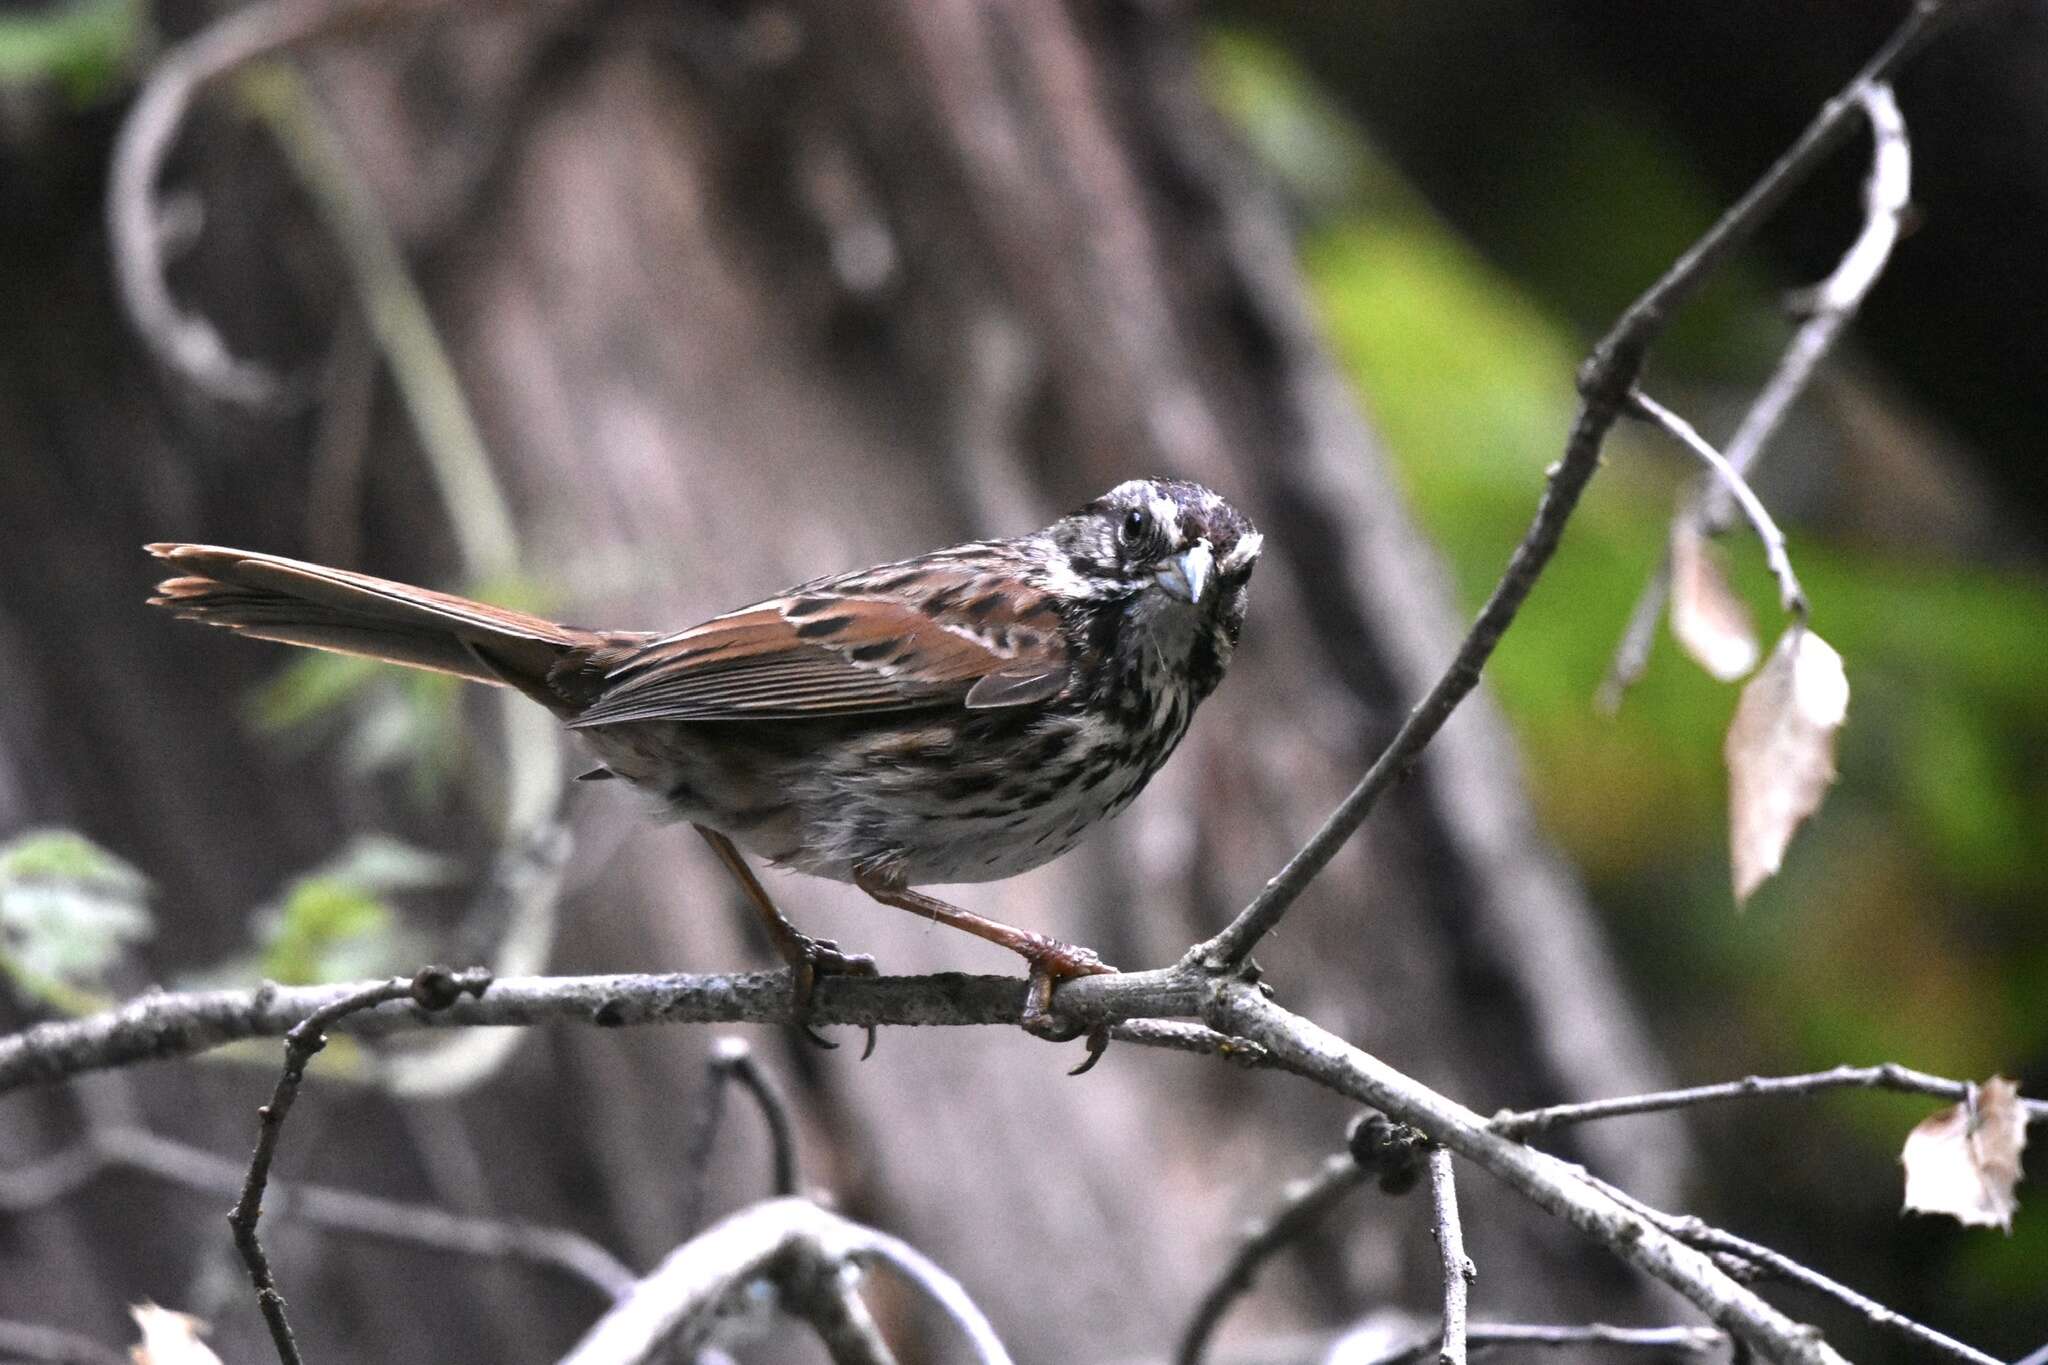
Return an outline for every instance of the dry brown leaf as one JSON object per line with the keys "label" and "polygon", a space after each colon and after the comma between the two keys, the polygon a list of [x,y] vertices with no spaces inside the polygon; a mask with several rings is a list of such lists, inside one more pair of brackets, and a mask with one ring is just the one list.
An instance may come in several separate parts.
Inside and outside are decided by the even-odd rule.
{"label": "dry brown leaf", "polygon": [[1671,588],[1670,625],[1674,636],[1693,659],[1717,681],[1732,682],[1749,674],[1759,660],[1760,648],[1748,608],[1729,585],[1714,546],[1690,518],[1681,516],[1673,521],[1670,544]]}
{"label": "dry brown leaf", "polygon": [[1999,1227],[2010,1233],[2028,1121],[2014,1082],[1995,1076],[1978,1088],[1974,1115],[1969,1104],[1957,1104],[1941,1110],[1918,1123],[1905,1141],[1901,1159],[1905,1169],[1904,1211],[1949,1215],[1965,1225]]}
{"label": "dry brown leaf", "polygon": [[1845,718],[1850,689],[1837,651],[1797,621],[1786,629],[1765,665],[1743,689],[1723,747],[1730,777],[1731,848],[1735,894],[1739,905],[1780,868],[1785,849],[1797,828],[1817,808],[1834,777],[1834,738]]}
{"label": "dry brown leaf", "polygon": [[201,1319],[145,1301],[129,1308],[141,1335],[141,1341],[129,1350],[134,1365],[223,1365],[219,1357],[199,1339],[208,1327]]}

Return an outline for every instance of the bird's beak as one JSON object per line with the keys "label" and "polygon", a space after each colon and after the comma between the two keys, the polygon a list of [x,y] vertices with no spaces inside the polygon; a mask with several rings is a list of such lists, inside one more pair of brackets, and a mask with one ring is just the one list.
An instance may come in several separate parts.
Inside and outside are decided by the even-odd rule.
{"label": "bird's beak", "polygon": [[1171,596],[1192,604],[1200,603],[1212,576],[1215,556],[1207,539],[1198,542],[1185,552],[1165,558],[1155,568],[1155,581]]}

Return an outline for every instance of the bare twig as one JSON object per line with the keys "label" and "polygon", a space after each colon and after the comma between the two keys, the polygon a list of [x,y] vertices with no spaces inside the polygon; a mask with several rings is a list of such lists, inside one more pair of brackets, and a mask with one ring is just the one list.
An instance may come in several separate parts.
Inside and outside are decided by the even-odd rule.
{"label": "bare twig", "polygon": [[787,1102],[763,1068],[756,1062],[749,1047],[742,1038],[721,1039],[714,1049],[713,1071],[733,1080],[754,1100],[768,1128],[771,1152],[771,1189],[777,1197],[796,1195],[799,1185],[798,1162],[793,1125]]}
{"label": "bare twig", "polygon": [[1438,1356],[1439,1365],[1464,1365],[1467,1358],[1467,1306],[1471,1282],[1476,1278],[1476,1268],[1464,1250],[1451,1153],[1444,1147],[1432,1148],[1427,1160],[1434,1211],[1433,1232],[1439,1248],[1443,1282],[1443,1304]]}
{"label": "bare twig", "polygon": [[1536,514],[1448,668],[1408,717],[1358,783],[1309,839],[1220,933],[1190,950],[1187,961],[1217,972],[1237,968],[1363,822],[1385,790],[1402,776],[1478,681],[1482,669],[1553,554],[1581,494],[1597,468],[1601,447],[1640,375],[1647,352],[1675,310],[1697,290],[1714,267],[1752,235],[1794,188],[1805,180],[1845,138],[1866,90],[1887,78],[1945,21],[1969,6],[1957,0],[1918,0],[1904,22],[1840,94],[1828,102],[1791,148],[1665,274],[1635,301],[1597,345],[1578,376],[1583,402],[1559,461],[1552,466]]}
{"label": "bare twig", "polygon": [[[1874,77],[1850,90],[1873,132],[1873,158],[1865,192],[1866,214],[1862,230],[1829,277],[1810,293],[1810,312],[1727,444],[1727,462],[1740,477],[1747,475],[1888,262],[1911,199],[1911,159],[1904,124],[1889,85]],[[1601,704],[1611,711],[1647,666],[1650,640],[1663,613],[1671,586],[1668,558],[1646,583],[1601,690]],[[1691,497],[1676,515],[1697,520],[1708,529],[1719,530],[1728,512],[1729,495],[1715,482]]]}
{"label": "bare twig", "polygon": [[771,1155],[771,1191],[777,1198],[795,1195],[799,1183],[794,1134],[787,1103],[753,1056],[749,1045],[739,1037],[723,1037],[714,1042],[703,1099],[692,1132],[685,1164],[691,1183],[682,1226],[694,1231],[701,1223],[706,1200],[713,1146],[722,1124],[729,1085],[736,1084],[748,1092],[760,1110],[769,1132]]}
{"label": "bare twig", "polygon": [[786,1303],[795,1314],[805,1319],[817,1333],[833,1365],[897,1365],[895,1357],[863,1301],[849,1282],[850,1268],[842,1266],[816,1266],[805,1276],[787,1272],[780,1282]]}
{"label": "bare twig", "polygon": [[1804,621],[1807,614],[1807,600],[1791,565],[1784,535],[1739,471],[1685,419],[1639,390],[1633,390],[1627,399],[1627,410],[1665,431],[1705,465],[1744,514],[1763,545],[1771,572],[1779,584],[1781,607],[1796,618]]}
{"label": "bare twig", "polygon": [[1265,1067],[1271,1064],[1264,1050],[1246,1040],[1222,1034],[1199,1024],[1161,1019],[1135,1019],[1111,1026],[1110,1037],[1114,1040],[1219,1058],[1249,1069]]}
{"label": "bare twig", "polygon": [[[424,1205],[325,1186],[270,1180],[264,1193],[265,1208],[273,1219],[297,1220],[322,1230],[489,1259],[514,1260],[568,1274],[612,1300],[635,1280],[634,1274],[607,1250],[576,1231],[461,1215]],[[43,1161],[0,1172],[0,1213],[18,1213],[69,1196],[106,1170],[119,1169],[145,1174],[185,1189],[232,1200],[241,1193],[245,1165],[137,1127],[116,1125],[90,1129],[84,1140]]]}
{"label": "bare twig", "polygon": [[911,1244],[875,1229],[865,1229],[868,1241],[860,1254],[872,1263],[886,1267],[954,1324],[968,1343],[974,1359],[982,1365],[1008,1365],[1009,1355],[985,1315],[959,1282]]}
{"label": "bare twig", "polygon": [[1421,1130],[1430,1138],[1485,1169],[1537,1204],[1593,1237],[1623,1260],[1678,1291],[1713,1321],[1769,1359],[1799,1365],[1842,1365],[1842,1359],[1812,1327],[1793,1321],[1738,1282],[1708,1257],[1557,1159],[1489,1132],[1483,1118],[1268,1000],[1251,986],[1229,981],[1217,985],[1204,1016],[1211,1025],[1261,1042],[1287,1068]]}
{"label": "bare twig", "polygon": [[[1750,1076],[1738,1081],[1515,1112],[1503,1111],[1488,1124],[1495,1132],[1520,1139],[1558,1127],[1638,1114],[1692,1107],[1696,1105],[1771,1096],[1804,1095],[1845,1088],[1879,1089],[1959,1100],[1967,1098],[1969,1082],[1947,1079],[1888,1063],[1869,1067],[1839,1067],[1824,1072],[1776,1077]],[[2023,1099],[2022,1103],[2029,1123],[2048,1121],[2048,1099]]]}
{"label": "bare twig", "polygon": [[[1809,1363],[1838,1360],[1826,1345],[1767,1306],[1708,1260],[1628,1211],[1580,1172],[1491,1130],[1482,1118],[1265,1000],[1255,988],[1185,967],[1080,979],[1063,985],[1054,1002],[1061,1019],[1080,1026],[1142,1018],[1201,1016],[1211,1028],[1258,1046],[1277,1064],[1384,1112],[1496,1175],[1540,1206],[1587,1232],[1618,1255],[1680,1291],[1716,1321],[1772,1358]],[[438,1014],[398,1001],[337,1020],[337,1027],[367,1033],[450,1025],[503,1025],[565,1020],[608,1026],[662,1022],[788,1022],[788,990],[783,973],[723,976],[528,978],[496,983],[481,999],[463,999]],[[0,1041],[0,1090],[149,1058],[190,1054],[237,1038],[282,1033],[315,1011],[348,1001],[359,985],[149,997],[107,1015],[44,1025]],[[1015,978],[939,976],[915,978],[826,978],[812,1003],[812,1017],[822,1022],[916,1024],[1015,1023],[1023,994]],[[1897,1069],[1874,1068],[1840,1084],[1879,1084],[1949,1095],[1953,1083]]]}
{"label": "bare twig", "polygon": [[1969,1365],[2000,1365],[1997,1358],[1950,1337],[1824,1275],[1783,1254],[1708,1225],[1695,1216],[1679,1219],[1672,1230],[1687,1242],[1713,1252],[1735,1256],[1768,1273],[1840,1302],[1858,1312],[1871,1323]]}
{"label": "bare twig", "polygon": [[[1467,1328],[1467,1341],[1475,1354],[1496,1346],[1558,1348],[1611,1347],[1702,1354],[1727,1345],[1727,1334],[1710,1327],[1683,1327],[1630,1328],[1606,1325],[1474,1324]],[[1440,1337],[1433,1335],[1409,1342],[1359,1365],[1419,1365],[1440,1350]]]}
{"label": "bare twig", "polygon": [[313,198],[340,252],[379,349],[385,356],[445,509],[464,572],[474,580],[487,581],[512,573],[517,564],[517,535],[512,514],[447,352],[392,231],[341,138],[295,71],[279,64],[252,72],[240,87],[264,117],[295,172]]}
{"label": "bare twig", "polygon": [[635,1365],[671,1351],[685,1358],[715,1339],[723,1322],[738,1309],[749,1285],[767,1279],[803,1298],[808,1286],[862,1264],[884,1264],[904,1273],[905,1281],[939,1306],[964,1329],[982,1365],[1010,1365],[1010,1358],[982,1315],[955,1280],[898,1239],[851,1222],[801,1199],[780,1199],[757,1204],[728,1217],[675,1250],[586,1334],[561,1365]]}
{"label": "bare twig", "polygon": [[116,279],[122,304],[146,344],[162,363],[212,397],[244,406],[263,407],[287,399],[289,386],[265,368],[232,355],[218,332],[201,316],[184,312],[172,297],[166,277],[155,184],[193,100],[201,89],[244,64],[309,40],[340,26],[398,8],[403,0],[270,0],[238,9],[163,54],[153,65],[116,142],[109,182],[107,212]]}
{"label": "bare twig", "polygon": [[1739,1266],[1750,1276],[1762,1272],[1815,1292],[1853,1310],[1874,1326],[1898,1334],[1966,1365],[2001,1365],[1996,1358],[1947,1336],[1779,1252],[1713,1226],[1696,1217],[1667,1214],[1646,1205],[1605,1182],[1589,1176],[1592,1183],[1682,1241]]}
{"label": "bare twig", "polygon": [[1301,1235],[1348,1194],[1371,1177],[1348,1152],[1328,1156],[1314,1175],[1292,1182],[1283,1190],[1278,1207],[1250,1227],[1222,1274],[1211,1284],[1192,1315],[1174,1355],[1177,1365],[1201,1365],[1215,1330],[1233,1304],[1251,1288],[1260,1267],[1276,1251]]}
{"label": "bare twig", "polygon": [[282,1365],[299,1365],[300,1357],[275,1280],[257,1232],[262,1200],[284,1121],[297,1096],[308,1063],[326,1044],[325,1030],[339,1020],[393,1000],[409,999],[425,1010],[443,1009],[463,993],[480,994],[490,985],[487,973],[450,974],[443,969],[427,968],[413,978],[395,978],[358,989],[313,1011],[286,1034],[285,1062],[269,1102],[259,1109],[259,1133],[238,1200],[228,1216],[238,1250],[247,1266]]}

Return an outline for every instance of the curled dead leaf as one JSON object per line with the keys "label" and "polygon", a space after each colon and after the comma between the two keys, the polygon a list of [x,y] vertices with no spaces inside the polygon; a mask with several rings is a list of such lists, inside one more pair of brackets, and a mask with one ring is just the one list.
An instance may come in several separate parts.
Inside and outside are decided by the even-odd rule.
{"label": "curled dead leaf", "polygon": [[1997,1226],[2009,1233],[2017,1203],[2016,1191],[2026,1139],[2027,1118],[2015,1082],[1994,1076],[1978,1088],[1973,1102],[1948,1106],[1923,1120],[1909,1133],[1901,1157],[1905,1170],[1904,1211],[1949,1215],[1967,1226]]}
{"label": "curled dead leaf", "polygon": [[1673,521],[1669,549],[1671,580],[1670,624],[1674,637],[1694,660],[1717,681],[1732,682],[1749,674],[1759,661],[1760,649],[1748,608],[1729,585],[1714,546],[1690,517],[1680,516]]}
{"label": "curled dead leaf", "polygon": [[130,1349],[130,1359],[137,1365],[223,1365],[219,1357],[199,1339],[208,1325],[196,1317],[145,1302],[129,1307],[141,1335],[141,1341]]}
{"label": "curled dead leaf", "polygon": [[1739,905],[1780,868],[1786,847],[1797,829],[1818,807],[1834,776],[1835,737],[1845,719],[1849,690],[1841,659],[1834,649],[1801,622],[1787,627],[1763,668],[1744,686],[1723,747],[1730,778],[1730,830],[1734,891]]}

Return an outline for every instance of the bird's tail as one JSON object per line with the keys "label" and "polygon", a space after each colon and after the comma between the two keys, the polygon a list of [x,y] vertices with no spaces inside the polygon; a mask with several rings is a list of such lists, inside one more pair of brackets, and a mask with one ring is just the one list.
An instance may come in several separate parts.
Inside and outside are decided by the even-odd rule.
{"label": "bird's tail", "polygon": [[442,672],[493,685],[509,684],[554,707],[564,700],[549,682],[564,660],[604,643],[605,637],[529,615],[426,589],[268,554],[198,544],[158,543],[145,548],[182,574],[159,583],[151,602],[181,617],[262,638]]}

